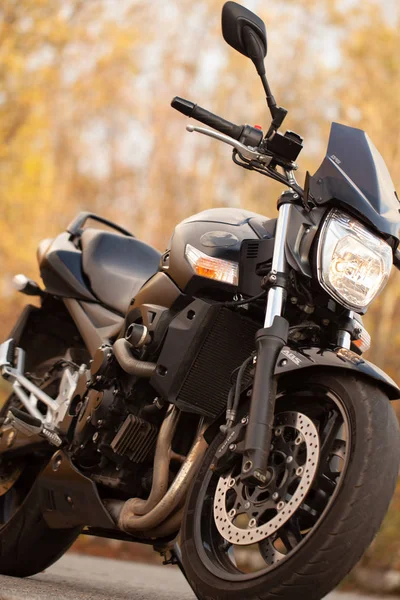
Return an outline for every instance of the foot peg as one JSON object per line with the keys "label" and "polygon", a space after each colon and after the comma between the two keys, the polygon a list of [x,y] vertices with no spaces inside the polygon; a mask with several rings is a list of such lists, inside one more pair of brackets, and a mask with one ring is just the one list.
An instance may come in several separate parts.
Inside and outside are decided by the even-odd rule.
{"label": "foot peg", "polygon": [[0,369],[3,377],[6,375],[5,370],[6,367],[10,367],[13,365],[15,354],[16,345],[14,339],[10,339],[0,345]]}
{"label": "foot peg", "polygon": [[[59,407],[56,401],[24,375],[25,367],[25,352],[16,346],[15,340],[10,339],[0,345],[0,374],[7,380],[12,383],[12,389],[27,412],[12,408],[8,412],[6,422],[16,430],[28,437],[38,435],[44,438],[53,445],[58,447],[62,445],[62,440],[58,434],[51,429],[52,417],[57,411]],[[47,408],[47,415],[43,415],[43,410],[39,410],[39,402]]]}
{"label": "foot peg", "polygon": [[16,408],[11,408],[8,412],[4,425],[10,424],[15,429],[27,437],[31,437],[37,435],[44,437],[54,446],[59,447],[62,445],[62,439],[55,433],[45,428],[39,419],[31,415]]}
{"label": "foot peg", "polygon": [[[25,353],[23,349],[16,346],[15,340],[10,339],[0,345],[0,372],[4,379],[12,383],[12,387],[14,392],[25,408],[30,415],[41,422],[45,421],[45,417],[38,407],[39,401],[46,406],[50,417],[59,409],[57,402],[25,376],[24,372],[25,368]],[[52,422],[51,419],[48,424]]]}

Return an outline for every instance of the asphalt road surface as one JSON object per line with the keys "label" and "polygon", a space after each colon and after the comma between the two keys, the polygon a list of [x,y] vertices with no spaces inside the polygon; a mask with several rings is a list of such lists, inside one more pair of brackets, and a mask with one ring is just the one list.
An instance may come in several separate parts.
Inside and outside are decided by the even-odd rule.
{"label": "asphalt road surface", "polygon": [[[45,572],[30,578],[22,579],[0,576],[0,600],[195,600],[195,596],[177,568],[169,567],[157,567],[122,561],[116,561],[108,559],[89,557],[70,553],[66,555],[57,563]],[[328,596],[326,600],[369,600],[368,598],[352,594],[335,593]]]}

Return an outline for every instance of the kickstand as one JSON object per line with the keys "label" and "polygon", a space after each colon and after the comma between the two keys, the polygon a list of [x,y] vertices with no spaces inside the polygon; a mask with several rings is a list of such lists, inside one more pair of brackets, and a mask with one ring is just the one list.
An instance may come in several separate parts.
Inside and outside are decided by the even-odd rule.
{"label": "kickstand", "polygon": [[181,550],[178,542],[174,541],[166,545],[160,547],[154,546],[154,550],[158,552],[163,558],[163,565],[169,565],[178,566],[181,572],[197,598],[198,597],[190,582],[187,577],[183,566]]}

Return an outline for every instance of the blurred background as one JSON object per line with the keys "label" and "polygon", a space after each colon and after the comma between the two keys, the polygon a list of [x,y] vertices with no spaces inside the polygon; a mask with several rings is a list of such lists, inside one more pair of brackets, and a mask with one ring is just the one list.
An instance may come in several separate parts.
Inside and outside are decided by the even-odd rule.
{"label": "blurred background", "polygon": [[[185,119],[169,107],[174,95],[186,97],[232,121],[267,126],[269,122],[263,91],[252,64],[224,44],[220,30],[221,0],[4,0],[0,3],[0,299],[0,337],[4,339],[26,300],[13,292],[12,276],[19,271],[39,280],[35,254],[39,240],[60,233],[79,210],[91,210],[113,219],[162,251],[177,223],[191,214],[210,207],[236,205],[274,217],[281,186],[233,165],[229,148],[210,139],[185,133]],[[367,130],[387,162],[398,191],[400,187],[400,31],[400,6],[397,0],[241,0],[265,20],[269,35],[268,74],[277,102],[290,110],[286,125],[306,138],[299,177],[301,183],[307,170],[315,171],[324,157],[331,122],[335,120]],[[367,356],[399,381],[400,320],[396,319],[400,282],[396,272],[365,320],[373,337],[373,347]],[[382,588],[381,573],[390,573],[390,589],[400,589],[400,493],[400,488],[384,527],[351,579],[353,584]],[[138,552],[121,544],[82,540],[76,548],[101,553],[131,556]]]}

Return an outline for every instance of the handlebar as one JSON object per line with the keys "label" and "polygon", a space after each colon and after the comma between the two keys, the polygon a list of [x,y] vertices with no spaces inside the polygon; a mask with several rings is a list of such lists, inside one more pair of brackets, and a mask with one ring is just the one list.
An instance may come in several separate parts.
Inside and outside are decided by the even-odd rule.
{"label": "handlebar", "polygon": [[[190,125],[186,127],[187,131],[200,133],[216,139],[233,147],[233,159],[236,164],[250,170],[255,170],[281,183],[287,185],[303,198],[305,192],[297,183],[293,173],[297,166],[290,155],[285,161],[285,154],[281,152],[280,156],[271,152],[264,142],[264,135],[262,129],[258,126],[253,127],[249,125],[236,125],[202,108],[190,101],[176,96],[171,102],[171,106],[186,116],[195,118],[213,129],[208,129]],[[296,143],[298,147],[302,148],[302,139],[292,132],[288,132],[283,136],[277,132],[283,140],[283,149]],[[276,171],[276,165],[283,167],[284,176]],[[299,150],[295,151],[298,156]],[[239,155],[240,161],[236,160]]]}
{"label": "handlebar", "polygon": [[171,103],[172,107],[186,116],[193,118],[238,141],[242,136],[245,125],[237,125],[228,121],[217,115],[212,113],[190,101],[176,96]]}
{"label": "handlebar", "polygon": [[395,267],[399,270],[400,270],[400,251],[399,249],[395,249],[397,250],[394,253],[394,258],[393,263]]}
{"label": "handlebar", "polygon": [[[209,126],[211,129],[189,125],[185,128],[190,132],[197,132],[216,139],[233,147],[233,159],[236,164],[250,170],[255,170],[291,188],[303,199],[304,191],[297,183],[293,173],[297,166],[295,161],[302,148],[302,138],[293,132],[286,132],[285,136],[276,131],[273,139],[275,147],[271,148],[271,140],[266,140],[260,126],[237,125],[228,121],[188,100],[176,96],[171,103],[172,108]],[[284,176],[276,171],[277,165],[284,169]]]}

